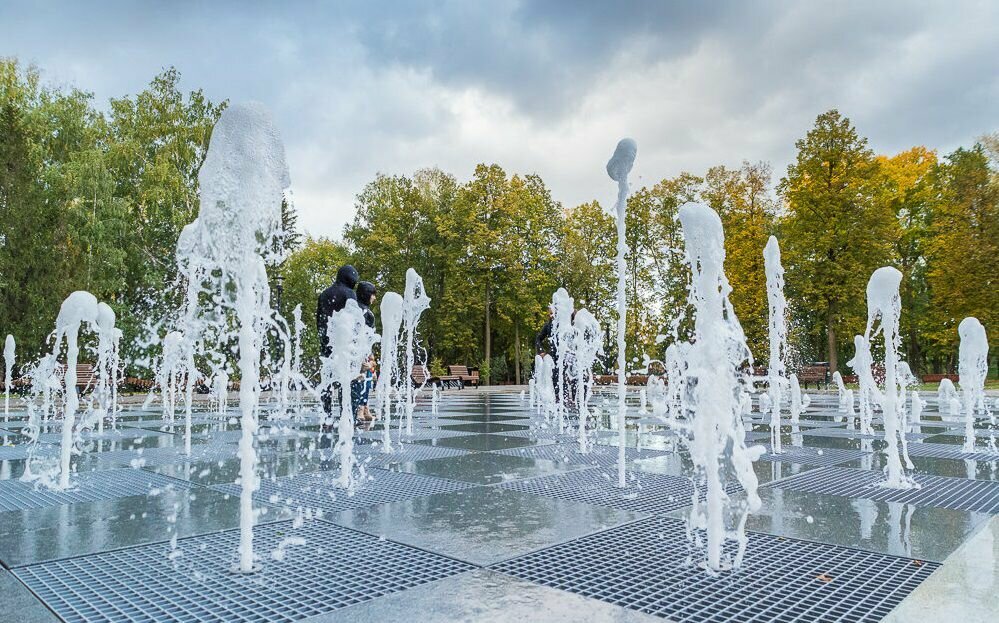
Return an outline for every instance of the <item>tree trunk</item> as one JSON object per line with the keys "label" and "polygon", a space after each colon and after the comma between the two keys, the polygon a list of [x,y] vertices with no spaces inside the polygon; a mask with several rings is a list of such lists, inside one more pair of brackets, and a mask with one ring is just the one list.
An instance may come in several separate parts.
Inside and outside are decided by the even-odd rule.
{"label": "tree trunk", "polygon": [[479,380],[485,385],[490,385],[491,367],[491,338],[490,315],[490,302],[489,289],[487,285],[485,292],[485,341],[484,346],[485,362],[489,369],[489,374],[483,375],[486,377]]}
{"label": "tree trunk", "polygon": [[837,340],[834,327],[834,314],[831,308],[827,313],[827,358],[829,365],[830,373],[837,371],[838,365]]}
{"label": "tree trunk", "polygon": [[521,345],[519,335],[519,324],[515,323],[515,385],[521,385]]}

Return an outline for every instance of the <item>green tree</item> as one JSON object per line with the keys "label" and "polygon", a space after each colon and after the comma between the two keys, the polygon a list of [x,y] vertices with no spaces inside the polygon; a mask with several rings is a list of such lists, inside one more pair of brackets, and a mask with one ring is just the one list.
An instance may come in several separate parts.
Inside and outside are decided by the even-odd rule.
{"label": "green tree", "polygon": [[[999,277],[995,269],[995,259],[999,254],[999,189],[994,172],[990,168],[986,152],[982,145],[978,144],[969,149],[959,148],[935,168],[933,173],[939,194],[930,209],[926,244],[927,270],[926,276],[930,299],[926,315],[926,332],[931,356],[940,364],[953,369],[958,342],[957,326],[964,317],[975,316],[987,327],[999,327]],[[999,347],[999,331],[989,331],[991,349]]]}
{"label": "green tree", "polygon": [[720,166],[711,168],[705,176],[705,186],[701,194],[704,202],[718,212],[724,225],[726,258],[725,273],[733,289],[730,298],[745,333],[751,352],[765,358],[768,352],[768,307],[763,251],[774,228],[776,205],[770,193],[771,169],[767,163],[745,163],[737,171]]}
{"label": "green tree", "polygon": [[799,154],[778,187],[785,203],[786,214],[780,225],[789,302],[811,339],[805,352],[821,352],[824,339],[826,356],[833,370],[839,367],[839,347],[863,328],[865,315],[865,288],[872,271],[892,260],[898,225],[894,215],[875,200],[881,179],[874,155],[848,119],[834,109],[818,116],[814,126],[796,145]]}

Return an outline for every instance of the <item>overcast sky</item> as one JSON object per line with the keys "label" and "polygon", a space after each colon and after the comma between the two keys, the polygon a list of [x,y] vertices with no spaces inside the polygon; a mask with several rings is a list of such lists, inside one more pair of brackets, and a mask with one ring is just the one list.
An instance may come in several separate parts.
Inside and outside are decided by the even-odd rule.
{"label": "overcast sky", "polygon": [[174,65],[183,73],[183,89],[203,88],[212,99],[259,100],[272,109],[286,144],[300,224],[310,234],[338,237],[354,213],[353,198],[376,173],[400,174],[435,165],[467,180],[477,162],[497,162],[509,172],[539,173],[565,206],[595,199],[610,205],[616,190],[603,168],[619,137],[632,136],[640,145],[634,172],[640,185],[685,171],[700,173],[712,165],[768,160],[778,178],[794,155],[794,144],[822,111],[835,107],[851,118],[876,151],[889,154],[920,143],[945,153],[999,127],[999,2],[812,2],[574,1],[338,2],[171,2],[95,3],[10,0],[0,3],[0,54],[38,64],[48,82],[91,90],[101,106],[111,97],[137,93],[163,68]]}

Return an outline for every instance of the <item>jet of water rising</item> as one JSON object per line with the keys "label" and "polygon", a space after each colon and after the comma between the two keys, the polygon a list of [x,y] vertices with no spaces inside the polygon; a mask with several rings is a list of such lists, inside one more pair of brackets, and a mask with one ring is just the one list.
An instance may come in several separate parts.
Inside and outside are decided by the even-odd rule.
{"label": "jet of water rising", "polygon": [[960,339],[959,354],[959,376],[963,399],[963,408],[965,420],[965,439],[963,448],[965,452],[973,452],[975,444],[974,422],[976,409],[980,407],[984,410],[984,385],[988,370],[988,341],[985,328],[977,318],[967,317],[959,323],[958,331]]}
{"label": "jet of water rising", "polygon": [[618,192],[615,207],[617,231],[617,255],[616,259],[617,275],[617,338],[618,408],[618,487],[626,487],[625,463],[626,459],[626,383],[627,379],[626,364],[626,264],[625,257],[627,252],[626,231],[626,214],[629,189],[628,176],[633,167],[637,152],[637,143],[632,139],[626,138],[619,141],[611,158],[607,163],[606,170],[611,179],[618,183]]}

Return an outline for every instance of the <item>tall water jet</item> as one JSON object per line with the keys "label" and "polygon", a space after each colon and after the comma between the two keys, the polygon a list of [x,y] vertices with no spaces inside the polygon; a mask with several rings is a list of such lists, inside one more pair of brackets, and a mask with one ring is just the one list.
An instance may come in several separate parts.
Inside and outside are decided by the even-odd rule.
{"label": "tall water jet", "polygon": [[892,267],[883,267],[874,271],[867,286],[868,319],[864,337],[869,343],[879,321],[885,349],[885,388],[882,400],[882,417],[884,425],[887,458],[885,486],[892,488],[910,488],[916,485],[904,472],[898,445],[902,446],[901,454],[911,470],[912,466],[907,454],[903,421],[905,408],[900,408],[899,358],[898,353],[901,343],[899,331],[899,321],[901,310],[899,288],[902,278],[901,272]]}
{"label": "tall water jet", "polygon": [[626,214],[629,189],[628,176],[633,167],[637,152],[637,143],[632,139],[626,138],[619,141],[613,154],[606,166],[607,173],[618,185],[618,192],[615,207],[617,231],[616,263],[617,271],[617,320],[618,412],[617,423],[619,431],[618,444],[618,487],[626,487],[625,463],[626,459],[626,349],[626,264],[625,257],[627,252],[626,231]]}
{"label": "tall water jet", "polygon": [[975,444],[974,422],[976,409],[980,406],[984,408],[984,385],[988,370],[988,342],[985,328],[977,318],[967,317],[962,320],[958,327],[960,340],[959,353],[959,380],[963,397],[963,406],[965,421],[965,439],[963,448],[965,452],[973,452]]}
{"label": "tall water jet", "polygon": [[785,382],[785,359],[787,352],[787,313],[786,300],[783,292],[784,282],[784,270],[781,263],[781,256],[777,238],[771,235],[764,250],[764,259],[769,313],[768,318],[769,340],[768,393],[771,406],[771,437],[772,453],[781,454],[780,407],[782,403],[782,388]]}
{"label": "tall water jet", "polygon": [[117,410],[117,380],[119,343],[122,336],[121,331],[116,328],[116,315],[112,308],[102,301],[98,306],[97,326],[98,334],[98,351],[96,371],[97,375],[97,385],[95,390],[98,406],[96,415],[98,419],[98,431],[103,432],[104,422],[107,417],[111,418],[113,423]]}
{"label": "tall water jet", "polygon": [[386,292],[382,300],[380,309],[382,325],[381,360],[378,379],[376,385],[376,393],[379,409],[382,415],[383,437],[383,451],[388,453],[393,451],[391,440],[391,424],[392,396],[393,388],[396,387],[399,374],[398,365],[398,342],[404,314],[404,298],[396,292]]}
{"label": "tall water jet", "polygon": [[408,434],[412,434],[412,417],[415,406],[415,399],[416,391],[422,388],[415,388],[412,380],[413,370],[415,363],[415,349],[419,347],[417,339],[417,328],[420,316],[430,307],[431,300],[426,294],[422,278],[413,268],[409,268],[406,273],[403,314],[403,328],[406,338],[406,375],[404,380],[405,394],[404,398],[405,402],[406,430]]}
{"label": "tall water jet", "polygon": [[557,422],[559,433],[564,432],[566,407],[568,400],[566,389],[567,368],[573,346],[573,330],[572,317],[574,305],[574,301],[564,288],[558,288],[552,296],[551,307],[553,311],[551,333],[554,353],[558,355],[555,364],[557,368],[556,395]]}
{"label": "tall water jet", "polygon": [[372,328],[367,326],[361,309],[355,300],[348,299],[343,309],[332,314],[328,322],[328,334],[334,347],[330,360],[334,380],[338,382],[341,389],[338,437],[334,451],[340,455],[340,475],[337,481],[338,487],[353,491],[356,482],[354,470],[358,465],[353,453],[354,417],[350,392],[351,382],[360,374],[362,365],[369,355],[373,346],[379,339]]}
{"label": "tall water jet", "polygon": [[[873,358],[871,352],[869,340],[864,336],[856,335],[854,339],[855,351],[854,357],[847,362],[858,378],[859,422],[859,430],[863,435],[873,435],[872,421],[874,404],[881,404],[881,397],[873,375]],[[853,417],[851,413],[849,423],[852,427]]]}
{"label": "tall water jet", "polygon": [[[200,211],[196,219],[184,228],[178,241],[177,258],[190,283],[199,285],[208,280],[212,298],[221,306],[234,312],[238,334],[238,365],[240,373],[239,407],[241,415],[240,460],[240,531],[238,571],[248,573],[254,570],[253,529],[255,518],[252,495],[260,485],[256,471],[257,457],[253,444],[257,430],[257,415],[260,387],[260,354],[263,347],[263,332],[270,316],[270,292],[264,257],[272,251],[276,235],[281,231],[281,205],[290,181],[283,145],[266,109],[258,104],[241,104],[228,107],[216,123],[205,160],[199,172]],[[189,287],[188,309],[197,307],[198,288]]]}
{"label": "tall water jet", "polygon": [[546,416],[554,414],[556,407],[556,400],[554,383],[553,378],[555,369],[553,357],[546,355],[536,355],[535,372],[538,407]]}
{"label": "tall water jet", "polygon": [[602,352],[603,337],[599,321],[586,309],[577,310],[573,323],[574,328],[573,337],[573,350],[575,354],[574,362],[576,383],[576,396],[575,400],[579,414],[578,425],[578,439],[581,453],[586,453],[588,449],[587,433],[586,432],[589,415],[588,401],[592,392],[592,369],[598,357]]}
{"label": "tall water jet", "polygon": [[57,357],[64,335],[67,343],[66,366],[64,381],[64,415],[61,441],[60,472],[58,488],[65,490],[70,486],[70,463],[76,412],[79,406],[79,398],[77,390],[77,367],[79,352],[79,333],[83,323],[87,323],[92,330],[97,328],[98,312],[98,300],[87,291],[75,291],[62,304],[56,322],[55,338],[52,353],[53,360]]}
{"label": "tall water jet", "polygon": [[793,424],[798,423],[803,409],[803,401],[799,381],[796,374],[791,374],[788,379],[790,394],[789,409],[790,419]]}
{"label": "tall water jet", "polygon": [[760,509],[761,501],[757,493],[757,478],[751,464],[764,452],[763,446],[745,447],[745,435],[737,395],[746,380],[738,378],[738,369],[751,359],[742,329],[728,298],[731,288],[723,270],[725,255],[723,226],[716,212],[704,205],[688,204],[680,208],[679,217],[683,232],[686,258],[692,273],[689,302],[695,311],[693,341],[687,352],[686,386],[690,397],[688,408],[692,415],[689,445],[691,457],[697,473],[706,483],[705,510],[695,492],[690,517],[691,533],[704,528],[707,536],[707,567],[714,572],[728,565],[722,558],[726,532],[725,525],[726,505],[730,502],[722,482],[722,465],[726,452],[730,448],[732,470],[746,493],[734,536],[739,546],[731,566],[739,567],[748,541],[743,528],[748,514]]}
{"label": "tall water jet", "polygon": [[5,413],[5,420],[9,418],[9,409],[10,397],[13,381],[13,370],[15,363],[15,352],[16,346],[14,337],[9,334],[6,336],[3,354],[5,366],[5,403],[4,407]]}

